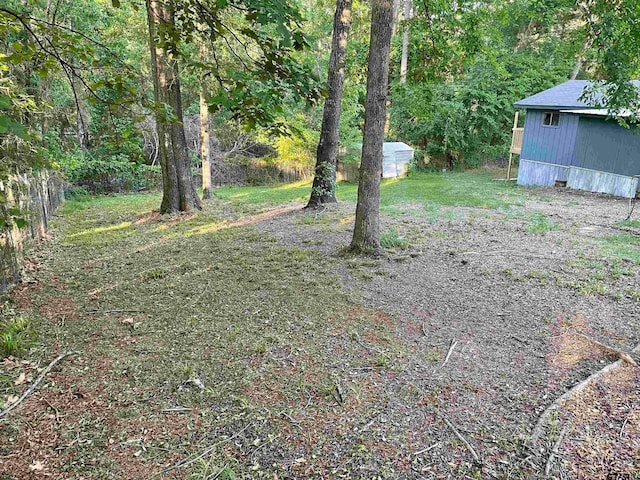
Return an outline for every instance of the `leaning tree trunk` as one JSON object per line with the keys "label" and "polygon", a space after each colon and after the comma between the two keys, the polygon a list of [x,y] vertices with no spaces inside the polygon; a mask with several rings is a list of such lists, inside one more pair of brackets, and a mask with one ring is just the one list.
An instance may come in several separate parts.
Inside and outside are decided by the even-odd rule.
{"label": "leaning tree trunk", "polygon": [[[171,57],[166,50],[157,44],[156,36],[159,26],[174,24],[173,13],[168,3],[160,0],[146,0],[154,91],[154,97],[157,104],[156,111],[156,125],[158,140],[158,157],[161,165],[163,184],[163,197],[160,209],[161,214],[202,208],[191,174],[191,164],[188,154],[186,138],[183,126],[183,114],[178,63],[176,59]],[[168,112],[162,107],[168,108]]]}
{"label": "leaning tree trunk", "polygon": [[308,207],[316,207],[322,204],[336,203],[335,189],[336,179],[336,171],[339,143],[339,126],[344,85],[347,42],[352,20],[351,14],[352,0],[337,0],[333,31],[332,44],[328,75],[329,91],[324,107],[322,127],[317,153],[315,175]]}
{"label": "leaning tree trunk", "polygon": [[406,82],[408,67],[409,32],[410,27],[409,25],[409,21],[411,18],[412,8],[413,4],[412,0],[404,0],[404,20],[403,33],[402,54],[401,58],[400,81],[401,84],[405,84]]}
{"label": "leaning tree trunk", "polygon": [[379,234],[380,180],[382,172],[384,135],[388,81],[390,47],[393,19],[393,0],[372,0],[371,36],[369,49],[367,90],[365,106],[365,122],[357,208],[354,232],[351,247],[355,251],[377,251],[380,247]]}

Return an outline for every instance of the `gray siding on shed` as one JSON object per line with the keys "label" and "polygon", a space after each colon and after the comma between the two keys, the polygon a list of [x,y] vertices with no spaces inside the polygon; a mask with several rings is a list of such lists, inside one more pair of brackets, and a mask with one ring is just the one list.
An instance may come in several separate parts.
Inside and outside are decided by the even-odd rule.
{"label": "gray siding on shed", "polygon": [[614,120],[581,116],[579,124],[575,153],[574,165],[582,168],[628,176],[640,175],[640,132],[636,133],[622,127]]}
{"label": "gray siding on shed", "polygon": [[572,114],[560,114],[558,127],[552,127],[542,126],[545,110],[527,110],[521,157],[523,159],[568,166],[573,163],[579,116]]}

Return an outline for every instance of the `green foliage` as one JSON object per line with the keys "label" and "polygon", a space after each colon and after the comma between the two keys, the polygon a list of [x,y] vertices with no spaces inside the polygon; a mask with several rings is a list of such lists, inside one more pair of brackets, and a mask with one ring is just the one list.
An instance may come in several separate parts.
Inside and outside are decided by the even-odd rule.
{"label": "green foliage", "polygon": [[35,342],[36,338],[36,333],[32,322],[30,318],[25,316],[8,317],[0,323],[0,354],[2,357],[13,356],[20,356],[28,352]]}
{"label": "green foliage", "polygon": [[316,167],[315,173],[317,178],[321,179],[318,186],[312,187],[312,194],[318,196],[331,195],[335,194],[336,186],[335,167],[327,162],[323,162]]}

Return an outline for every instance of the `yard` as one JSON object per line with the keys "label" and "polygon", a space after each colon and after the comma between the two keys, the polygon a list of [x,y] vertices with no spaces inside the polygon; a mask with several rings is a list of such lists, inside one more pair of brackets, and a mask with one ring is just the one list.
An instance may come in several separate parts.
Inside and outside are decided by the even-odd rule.
{"label": "yard", "polygon": [[562,394],[615,360],[613,348],[630,352],[640,340],[640,213],[627,220],[629,200],[553,189],[525,189],[493,180],[490,172],[420,174],[382,183],[383,258],[352,257],[344,252],[352,233],[356,186],[339,185],[340,205],[319,212],[302,210],[310,185],[221,188],[201,213],[171,217],[158,216],[159,194],[109,196],[68,201],[56,222],[51,240],[27,252],[26,280],[13,291],[2,312],[37,332],[37,341],[25,357],[4,359],[0,379],[0,406],[21,394],[55,356],[64,352],[79,352],[61,361],[34,392],[0,423],[0,479],[183,479],[280,479],[563,478],[640,478],[640,414],[639,369],[623,364],[584,388],[546,418],[537,444],[530,439],[543,412]]}

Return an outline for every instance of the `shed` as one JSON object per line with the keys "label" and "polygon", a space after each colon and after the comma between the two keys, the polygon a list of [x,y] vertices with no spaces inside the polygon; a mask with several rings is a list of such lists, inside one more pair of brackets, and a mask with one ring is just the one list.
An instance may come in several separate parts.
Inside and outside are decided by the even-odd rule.
{"label": "shed", "polygon": [[383,146],[383,165],[382,178],[393,178],[403,176],[407,173],[410,162],[413,160],[414,154],[414,149],[408,145],[402,142],[385,142]]}
{"label": "shed", "polygon": [[[639,186],[640,166],[640,132],[637,125],[626,128],[619,125],[616,119],[611,118],[607,110],[594,108],[579,99],[590,82],[582,80],[572,80],[519,101],[513,105],[527,111],[520,149],[520,160],[517,184],[551,186],[559,184],[576,189],[605,193],[629,198],[637,196]],[[639,89],[640,82],[633,81]]]}

